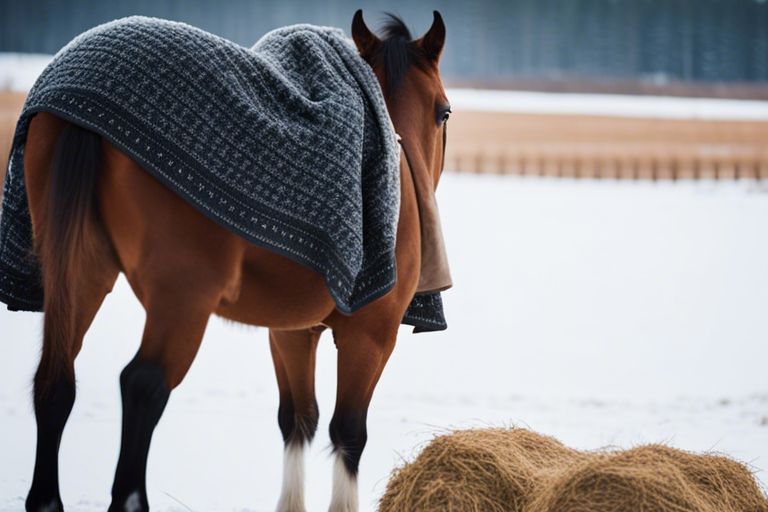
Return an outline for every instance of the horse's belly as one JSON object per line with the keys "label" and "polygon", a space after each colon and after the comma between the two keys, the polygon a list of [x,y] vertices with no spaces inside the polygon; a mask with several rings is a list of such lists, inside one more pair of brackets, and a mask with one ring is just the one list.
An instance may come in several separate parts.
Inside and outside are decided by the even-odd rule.
{"label": "horse's belly", "polygon": [[318,325],[334,311],[335,306],[321,275],[299,264],[268,250],[249,244],[243,262],[239,293],[234,297],[224,299],[216,311],[218,315],[237,322],[279,329],[301,329]]}

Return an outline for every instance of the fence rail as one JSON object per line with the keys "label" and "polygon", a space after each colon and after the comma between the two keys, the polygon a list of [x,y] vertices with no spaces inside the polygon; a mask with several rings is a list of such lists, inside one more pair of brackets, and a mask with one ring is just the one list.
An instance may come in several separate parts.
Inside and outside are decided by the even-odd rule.
{"label": "fence rail", "polygon": [[768,121],[721,121],[606,117],[571,115],[541,115],[482,112],[458,112],[451,118],[445,168],[466,172],[559,177],[569,178],[669,180],[688,179],[768,179]]}
{"label": "fence rail", "polygon": [[707,158],[689,159],[659,156],[655,158],[623,156],[610,157],[593,155],[577,156],[568,156],[546,151],[536,152],[531,150],[514,154],[495,155],[491,152],[468,153],[448,156],[445,168],[455,171],[473,173],[487,173],[526,176],[543,176],[567,178],[605,179],[678,180],[693,179],[768,179],[768,163],[765,159],[755,160],[736,160]]}

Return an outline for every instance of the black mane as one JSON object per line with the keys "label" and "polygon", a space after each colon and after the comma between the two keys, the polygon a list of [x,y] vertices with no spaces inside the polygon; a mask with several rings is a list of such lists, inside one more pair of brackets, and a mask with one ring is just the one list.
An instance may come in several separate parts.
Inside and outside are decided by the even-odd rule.
{"label": "black mane", "polygon": [[413,43],[410,31],[402,19],[392,13],[385,13],[386,18],[380,29],[380,39],[382,43],[377,51],[372,57],[373,66],[383,65],[386,84],[386,93],[388,98],[393,99],[411,65],[416,65],[423,68],[426,63],[426,58]]}

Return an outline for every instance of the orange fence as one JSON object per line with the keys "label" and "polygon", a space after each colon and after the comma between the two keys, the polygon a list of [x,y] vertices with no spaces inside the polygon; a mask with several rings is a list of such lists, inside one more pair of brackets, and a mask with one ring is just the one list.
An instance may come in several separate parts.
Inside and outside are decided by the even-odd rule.
{"label": "orange fence", "polygon": [[[24,99],[26,95],[22,93],[0,92],[0,182],[4,178],[13,134],[17,118],[23,104]],[[2,187],[0,187],[0,196],[2,196]]]}
{"label": "orange fence", "polygon": [[446,156],[446,168],[468,172],[588,178],[639,179],[768,179],[768,122],[658,119],[539,114],[524,114],[481,112],[456,112],[449,122],[449,137]]}

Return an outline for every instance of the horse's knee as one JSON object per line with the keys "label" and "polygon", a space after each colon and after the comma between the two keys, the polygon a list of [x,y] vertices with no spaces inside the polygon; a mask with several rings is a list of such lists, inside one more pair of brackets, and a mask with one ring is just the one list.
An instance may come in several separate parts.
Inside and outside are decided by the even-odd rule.
{"label": "horse's knee", "polygon": [[319,415],[314,386],[315,364],[315,354],[322,329],[306,329],[295,331],[282,331],[270,330],[270,346],[280,393],[280,401],[278,413],[278,423],[286,446],[293,444],[299,444],[311,441],[316,433]]}
{"label": "horse's knee", "polygon": [[296,443],[311,442],[317,430],[319,418],[319,412],[317,403],[315,399],[299,408],[292,400],[281,401],[278,411],[278,422],[285,445]]}
{"label": "horse's knee", "polygon": [[359,467],[359,462],[367,441],[367,429],[366,425],[367,415],[367,411],[336,411],[331,421],[329,430],[332,443],[337,454],[341,456],[347,469],[352,475],[356,475]]}

